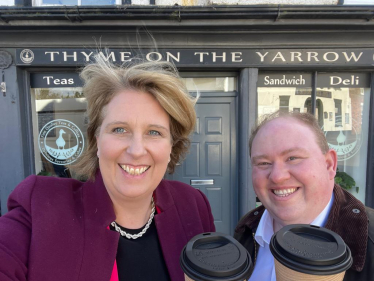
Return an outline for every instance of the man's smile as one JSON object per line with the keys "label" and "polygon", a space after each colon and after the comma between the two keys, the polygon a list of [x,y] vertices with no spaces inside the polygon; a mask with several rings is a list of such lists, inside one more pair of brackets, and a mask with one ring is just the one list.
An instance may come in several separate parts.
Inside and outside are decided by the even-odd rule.
{"label": "man's smile", "polygon": [[272,189],[273,194],[277,195],[275,196],[286,197],[292,194],[298,190],[299,189],[298,187],[296,188],[279,189]]}

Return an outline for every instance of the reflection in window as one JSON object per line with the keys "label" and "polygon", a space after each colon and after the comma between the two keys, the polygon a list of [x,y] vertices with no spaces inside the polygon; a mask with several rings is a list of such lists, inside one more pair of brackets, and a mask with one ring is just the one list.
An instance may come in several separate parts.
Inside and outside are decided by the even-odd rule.
{"label": "reflection in window", "polygon": [[279,105],[280,111],[287,112],[289,112],[289,104],[290,96],[280,96],[279,99]]}
{"label": "reflection in window", "polygon": [[272,113],[278,110],[285,111],[307,112],[311,109],[308,101],[310,101],[310,96],[305,93],[311,93],[311,89],[306,89],[304,88],[302,92],[298,91],[298,88],[290,87],[260,87],[257,89],[258,95],[258,118],[261,118],[262,115]]}
{"label": "reflection in window", "polygon": [[63,177],[76,177],[73,171],[69,168],[81,155],[85,147],[86,139],[86,132],[88,120],[86,114],[86,101],[80,87],[73,88],[35,88],[31,89],[32,113],[35,159],[35,168],[36,174]]}
{"label": "reflection in window", "polygon": [[334,99],[335,109],[335,127],[342,127],[342,100],[338,99]]}
{"label": "reflection in window", "polygon": [[329,118],[324,120],[323,129],[330,147],[336,151],[338,156],[338,168],[340,172],[345,172],[354,179],[358,188],[354,187],[349,190],[353,195],[363,202],[365,202],[366,170],[367,160],[368,125],[369,119],[369,112],[370,88],[325,88],[319,90],[330,90],[332,94],[331,98],[321,98],[325,112],[329,112]]}
{"label": "reflection in window", "polygon": [[234,91],[237,89],[236,84],[236,77],[210,77],[202,78],[198,77],[200,78],[182,78],[188,90],[192,92],[229,92]]}

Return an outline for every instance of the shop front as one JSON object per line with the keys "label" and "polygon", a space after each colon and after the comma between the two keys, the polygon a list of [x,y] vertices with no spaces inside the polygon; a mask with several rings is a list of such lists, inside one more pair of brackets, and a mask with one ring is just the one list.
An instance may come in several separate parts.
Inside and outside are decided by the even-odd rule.
{"label": "shop front", "polygon": [[[22,179],[31,174],[78,178],[71,166],[78,160],[87,146],[86,133],[88,121],[85,111],[87,106],[78,72],[97,53],[105,59],[120,64],[139,59],[151,61],[168,60],[176,65],[191,95],[200,95],[197,105],[197,122],[189,154],[178,166],[175,173],[164,177],[188,183],[206,194],[211,204],[217,230],[231,234],[239,218],[258,204],[251,183],[251,167],[248,154],[248,143],[250,132],[256,121],[264,115],[278,110],[285,111],[310,112],[315,115],[331,147],[338,152],[339,181],[356,197],[368,206],[374,207],[374,132],[374,108],[373,87],[374,39],[371,24],[359,22],[361,32],[341,19],[334,19],[325,29],[318,21],[301,19],[303,29],[293,21],[286,24],[257,22],[251,26],[248,19],[242,19],[243,26],[230,26],[231,21],[223,19],[219,24],[212,19],[183,25],[172,20],[169,28],[163,24],[151,25],[155,20],[144,21],[141,29],[135,21],[125,27],[117,22],[100,20],[90,27],[75,23],[59,25],[51,20],[45,20],[42,26],[27,27],[26,23],[20,27],[9,26],[0,33],[0,61],[12,61],[9,65],[2,67],[3,79],[0,108],[1,130],[0,189],[2,215],[6,212],[6,201],[9,194]],[[58,25],[47,27],[47,23]]]}

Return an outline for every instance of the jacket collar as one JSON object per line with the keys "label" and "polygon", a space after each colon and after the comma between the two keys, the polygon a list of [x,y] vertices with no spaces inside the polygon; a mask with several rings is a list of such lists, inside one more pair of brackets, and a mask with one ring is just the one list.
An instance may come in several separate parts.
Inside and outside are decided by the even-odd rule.
{"label": "jacket collar", "polygon": [[84,276],[84,280],[110,280],[117,252],[119,237],[119,233],[109,230],[108,225],[115,220],[115,215],[111,199],[104,185],[100,171],[98,169],[94,181],[88,181],[82,186],[83,198],[82,197],[84,227],[83,232],[84,250],[80,277]]}
{"label": "jacket collar", "polygon": [[[351,194],[344,190],[338,185],[334,185],[334,201],[327,220],[325,227],[335,232],[341,236],[350,249],[352,254],[353,262],[351,269],[359,272],[362,271],[365,263],[368,238],[368,227],[369,221],[365,210],[365,206]],[[244,216],[238,224],[235,231],[242,234],[248,227],[252,232],[256,231],[258,224],[265,209],[264,206],[260,206]]]}
{"label": "jacket collar", "polygon": [[157,206],[160,213],[164,212],[173,207],[175,206],[173,197],[170,192],[170,189],[166,186],[171,183],[166,180],[162,180],[159,185],[156,189],[154,193],[154,197],[156,206]]}
{"label": "jacket collar", "polygon": [[265,210],[265,206],[261,205],[248,213],[240,220],[234,232],[243,233],[247,227],[249,229],[254,233],[256,231],[261,218]]}
{"label": "jacket collar", "polygon": [[368,238],[368,226],[369,224],[368,217],[365,210],[365,206],[351,194],[344,190],[338,185],[334,185],[334,202],[329,215],[325,228],[332,230],[341,236],[350,249],[352,254],[353,262],[351,269],[359,272],[363,270],[365,262]]}
{"label": "jacket collar", "polygon": [[95,221],[101,226],[106,228],[111,222],[115,220],[115,215],[113,205],[108,193],[105,187],[102,176],[98,169],[94,181],[88,181],[84,184],[83,189],[85,216],[91,220]]}
{"label": "jacket collar", "polygon": [[[182,251],[183,247],[187,244],[188,240],[182,224],[182,221],[176,208],[174,200],[170,190],[171,190],[168,186],[170,182],[163,179],[155,191],[155,202],[159,212],[155,217],[155,221],[160,243],[164,256],[165,261],[171,280],[183,280],[183,273],[180,269],[179,260],[179,256]],[[189,217],[187,216],[183,218],[185,226],[189,224]]]}

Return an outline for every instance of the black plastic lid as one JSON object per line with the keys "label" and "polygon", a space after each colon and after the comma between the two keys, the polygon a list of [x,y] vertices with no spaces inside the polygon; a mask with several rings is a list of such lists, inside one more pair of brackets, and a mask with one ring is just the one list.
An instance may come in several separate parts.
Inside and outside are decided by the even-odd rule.
{"label": "black plastic lid", "polygon": [[192,279],[196,281],[211,281],[215,280],[238,281],[248,280],[253,270],[251,259],[246,249],[236,240],[232,237],[223,233],[213,232],[200,234],[192,238],[183,249],[180,258],[180,264],[185,274]]}
{"label": "black plastic lid", "polygon": [[272,236],[270,244],[270,249],[275,259],[285,266],[296,271],[308,274],[319,275],[331,275],[339,273],[349,269],[352,264],[352,259],[350,250],[341,237],[336,233],[325,228],[303,224],[287,225]]}

